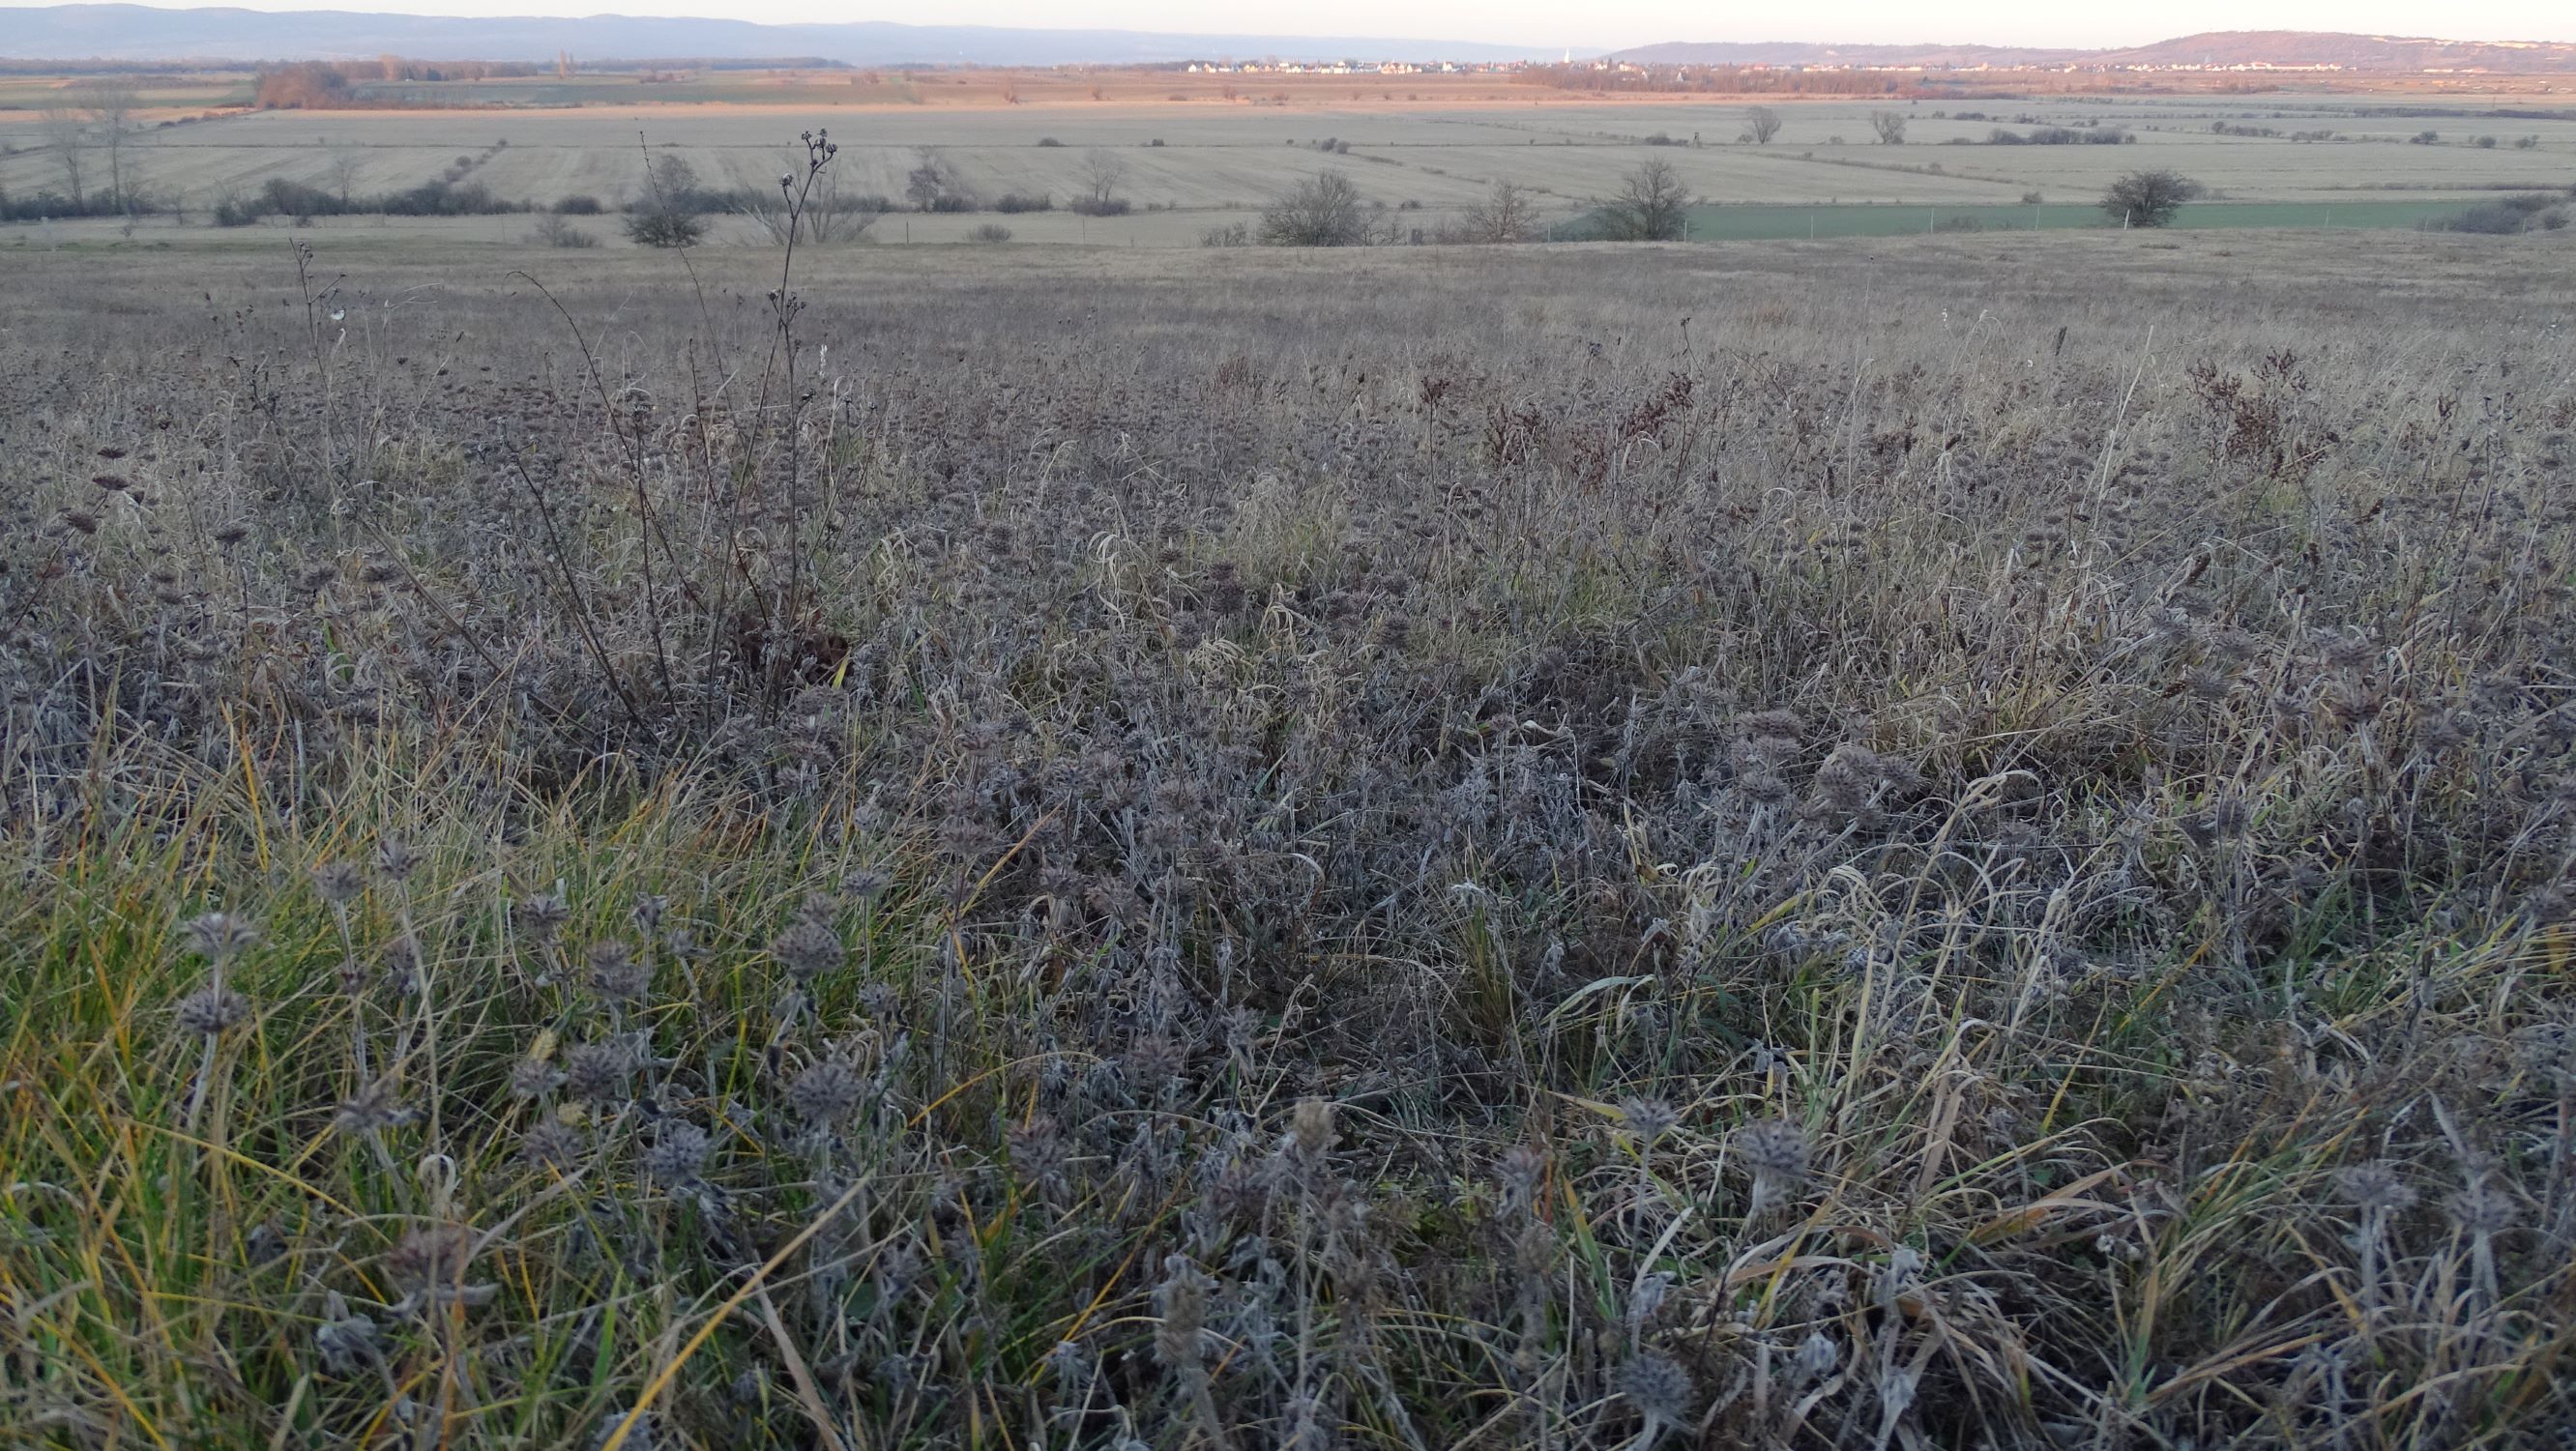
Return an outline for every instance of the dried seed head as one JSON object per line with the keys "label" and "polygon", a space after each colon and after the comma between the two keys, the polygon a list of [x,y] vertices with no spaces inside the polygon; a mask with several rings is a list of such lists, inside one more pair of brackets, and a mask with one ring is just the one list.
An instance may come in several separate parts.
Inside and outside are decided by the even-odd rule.
{"label": "dried seed head", "polygon": [[2446,1214],[2461,1232],[2479,1236],[2489,1236],[2510,1230],[2519,1220],[2519,1210],[2512,1197],[2488,1180],[2482,1178],[2449,1197],[2443,1203]]}
{"label": "dried seed head", "polygon": [[615,1002],[628,1003],[641,1001],[648,992],[651,975],[650,965],[636,959],[631,944],[613,939],[593,943],[585,950],[584,957],[591,985],[601,996]]}
{"label": "dried seed head", "polygon": [[391,1080],[379,1080],[364,1087],[340,1105],[335,1116],[335,1127],[343,1134],[360,1135],[409,1124],[416,1116],[416,1111],[404,1102],[396,1085]]}
{"label": "dried seed head", "polygon": [[597,1102],[620,1096],[634,1067],[633,1056],[624,1044],[609,1039],[578,1044],[564,1053],[562,1086],[568,1098],[581,1102]]}
{"label": "dried seed head", "polygon": [[839,1058],[828,1058],[817,1062],[802,1072],[788,1087],[786,1094],[788,1105],[801,1118],[813,1124],[829,1123],[845,1117],[859,1105],[867,1090],[867,1082],[851,1064]]}
{"label": "dried seed head", "polygon": [[2335,1176],[2337,1186],[2345,1201],[2366,1214],[2390,1214],[2402,1212],[2414,1204],[2418,1196],[2399,1176],[2393,1167],[2376,1161],[2341,1168]]}
{"label": "dried seed head", "polygon": [[510,1078],[510,1090],[513,1096],[524,1099],[539,1098],[565,1082],[565,1076],[546,1059],[530,1056],[519,1059],[513,1066]]}
{"label": "dried seed head", "polygon": [[2377,660],[2379,652],[2374,643],[2366,638],[2349,635],[2334,635],[2323,640],[2320,650],[2321,657],[2331,668],[2347,671],[2358,670]]}
{"label": "dried seed head", "polygon": [[1200,1369],[1206,1295],[1212,1283],[1185,1254],[1173,1254],[1164,1261],[1164,1279],[1154,1288],[1153,1299],[1161,1320],[1153,1337],[1156,1359],[1169,1370]]}
{"label": "dried seed head", "polygon": [[2183,681],[2183,690],[2196,698],[2213,703],[2226,700],[2234,691],[2234,681],[2228,676],[2212,669],[2196,668],[2186,672]]}
{"label": "dried seed head", "polygon": [[1806,1135],[1798,1125],[1782,1119],[1771,1119],[1748,1124],[1737,1130],[1733,1138],[1738,1155],[1755,1174],[1772,1176],[1795,1183],[1807,1178],[1810,1148]]}
{"label": "dried seed head", "polygon": [[1687,1423],[1696,1405],[1696,1391],[1686,1370],[1666,1356],[1650,1351],[1633,1357],[1621,1367],[1616,1377],[1618,1390],[1641,1416],[1659,1428]]}
{"label": "dried seed head", "polygon": [[2469,728],[2455,713],[2443,712],[2426,718],[2417,730],[2418,746],[2428,754],[2441,754],[2465,744],[2472,738]]}
{"label": "dried seed head", "polygon": [[1177,1086],[1187,1070],[1187,1055],[1182,1047],[1166,1038],[1150,1034],[1139,1038],[1130,1046],[1125,1065],[1131,1084],[1148,1097]]}
{"label": "dried seed head", "polygon": [[377,870],[388,880],[398,885],[408,882],[424,859],[401,838],[391,836],[380,839],[374,854],[374,862]]}
{"label": "dried seed head", "polygon": [[1735,1135],[1735,1149],[1752,1174],[1749,1213],[1755,1217],[1790,1204],[1808,1178],[1809,1143],[1802,1129],[1788,1121],[1774,1119],[1743,1126]]}
{"label": "dried seed head", "polygon": [[386,1270],[393,1283],[409,1292],[433,1291],[462,1283],[468,1263],[478,1247],[478,1234],[465,1226],[449,1224],[418,1226],[407,1233],[387,1255]]}
{"label": "dried seed head", "polygon": [[643,1151],[642,1166],[648,1178],[668,1188],[690,1187],[699,1183],[712,1147],[707,1131],[683,1120],[665,1122],[651,1145]]}
{"label": "dried seed head", "polygon": [[311,874],[317,891],[326,903],[336,907],[346,905],[356,900],[363,892],[365,884],[364,874],[353,862],[333,861],[315,865]]}
{"label": "dried seed head", "polygon": [[209,961],[219,965],[227,962],[259,940],[259,930],[248,917],[222,912],[210,912],[189,920],[184,926],[193,950]]}
{"label": "dried seed head", "polygon": [[1649,1097],[1627,1097],[1617,1104],[1622,1127],[1637,1139],[1642,1147],[1649,1147],[1680,1124],[1681,1114],[1668,1101]]}
{"label": "dried seed head", "polygon": [[1066,1184],[1066,1161],[1064,1143],[1053,1120],[1041,1114],[1026,1123],[1011,1125],[1006,1134],[1012,1168],[1023,1182],[1042,1189],[1059,1190]]}
{"label": "dried seed head", "polygon": [[537,894],[521,900],[513,906],[511,914],[514,924],[533,942],[542,944],[552,941],[571,916],[570,909],[563,899],[552,894]]}
{"label": "dried seed head", "polygon": [[522,1139],[520,1149],[523,1159],[532,1166],[569,1166],[581,1156],[585,1146],[584,1136],[578,1128],[550,1115],[531,1125]]}
{"label": "dried seed head", "polygon": [[191,993],[179,1000],[175,1012],[177,1026],[182,1032],[199,1037],[215,1037],[243,1023],[250,1016],[250,1005],[240,994],[228,990],[208,987]]}
{"label": "dried seed head", "polygon": [[1518,1145],[1506,1151],[1496,1166],[1495,1174],[1506,1208],[1527,1212],[1535,1203],[1539,1186],[1545,1174],[1546,1160],[1540,1152],[1528,1145]]}
{"label": "dried seed head", "polygon": [[808,919],[796,922],[780,933],[772,945],[772,953],[793,977],[802,982],[808,982],[843,965],[847,956],[846,947],[838,934],[825,924]]}

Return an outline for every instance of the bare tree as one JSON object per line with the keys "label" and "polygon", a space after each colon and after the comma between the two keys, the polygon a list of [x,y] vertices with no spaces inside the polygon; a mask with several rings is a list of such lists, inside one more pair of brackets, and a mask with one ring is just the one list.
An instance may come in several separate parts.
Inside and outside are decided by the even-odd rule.
{"label": "bare tree", "polygon": [[1470,208],[1462,219],[1461,230],[1464,240],[1472,243],[1505,244],[1533,240],[1540,232],[1536,206],[1528,190],[1508,180],[1496,180],[1486,200]]}
{"label": "bare tree", "polygon": [[40,114],[40,132],[55,154],[70,191],[70,198],[75,211],[86,210],[85,178],[87,135],[87,119],[74,107],[58,104],[45,107]]}
{"label": "bare tree", "polygon": [[123,147],[140,99],[131,83],[121,78],[100,78],[81,87],[76,94],[88,119],[99,128],[108,157],[111,205],[124,206],[130,203],[129,190],[123,172]]}
{"label": "bare tree", "polygon": [[1075,172],[1084,194],[1075,201],[1074,209],[1089,215],[1107,215],[1119,209],[1115,192],[1128,173],[1128,162],[1113,151],[1095,147],[1086,152]]}
{"label": "bare tree", "polygon": [[962,209],[967,197],[964,182],[953,166],[936,150],[925,148],[918,153],[917,164],[907,174],[905,197],[916,209],[925,212]]}
{"label": "bare tree", "polygon": [[1766,145],[1776,137],[1782,128],[1781,116],[1768,106],[1754,106],[1747,111],[1747,128],[1755,143]]}
{"label": "bare tree", "polygon": [[364,158],[358,147],[344,143],[332,151],[329,163],[329,177],[343,212],[350,209],[356,180],[363,166]]}
{"label": "bare tree", "polygon": [[1258,235],[1263,245],[1319,247],[1364,245],[1370,238],[1370,220],[1358,188],[1340,171],[1325,171],[1301,183],[1277,199],[1262,215]]}
{"label": "bare tree", "polygon": [[1620,194],[1600,203],[1600,232],[1605,240],[1638,241],[1680,240],[1685,234],[1687,195],[1675,167],[1660,159],[1649,159],[1625,177]]}
{"label": "bare tree", "polygon": [[1904,144],[1907,119],[1902,113],[1889,110],[1877,110],[1870,115],[1870,122],[1880,144],[1897,145]]}

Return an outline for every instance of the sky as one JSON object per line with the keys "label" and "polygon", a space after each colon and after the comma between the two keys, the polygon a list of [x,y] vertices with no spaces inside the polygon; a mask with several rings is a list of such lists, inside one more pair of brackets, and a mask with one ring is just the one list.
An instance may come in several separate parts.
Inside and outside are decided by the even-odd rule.
{"label": "sky", "polygon": [[[2127,46],[2205,30],[2278,29],[2349,31],[2455,39],[2576,41],[2576,5],[2564,0],[2468,0],[2436,7],[2387,0],[2178,0],[2154,6],[2068,5],[2062,0],[2005,0],[1927,8],[1917,0],[1846,0],[1828,7],[1714,7],[1701,0],[1302,0],[1292,4],[1213,6],[1198,0],[943,0],[932,6],[820,0],[342,0],[324,6],[299,0],[233,0],[244,8],[277,11],[324,8],[448,15],[580,15],[600,13],[711,16],[760,22],[884,21],[1029,27],[1439,39],[1609,49],[1662,41],[1947,42],[2055,46]],[[32,0],[0,0],[1,11]]]}

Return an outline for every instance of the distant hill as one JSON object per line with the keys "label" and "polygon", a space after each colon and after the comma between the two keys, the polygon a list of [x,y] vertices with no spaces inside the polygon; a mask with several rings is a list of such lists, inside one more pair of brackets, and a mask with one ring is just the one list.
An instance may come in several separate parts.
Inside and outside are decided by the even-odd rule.
{"label": "distant hill", "polygon": [[2473,42],[2328,32],[2280,31],[2204,32],[2132,48],[2085,50],[1956,45],[1835,45],[1796,43],[1662,43],[1619,52],[1615,58],[1650,65],[1882,65],[1948,67],[1984,65],[2007,67],[2076,65],[2173,66],[2337,65],[2363,71],[2408,72],[2442,69],[2481,69],[2501,73],[2576,73],[2576,42]]}
{"label": "distant hill", "polygon": [[809,57],[857,65],[944,64],[1020,65],[1165,63],[1198,59],[1477,61],[1554,58],[1563,52],[1447,41],[911,25],[880,22],[770,25],[723,19],[618,16],[467,18],[342,11],[261,12],[235,8],[170,9],[119,4],[79,4],[0,10],[0,59],[169,61],[368,58],[389,53],[422,60],[544,61],[565,50],[580,59]]}

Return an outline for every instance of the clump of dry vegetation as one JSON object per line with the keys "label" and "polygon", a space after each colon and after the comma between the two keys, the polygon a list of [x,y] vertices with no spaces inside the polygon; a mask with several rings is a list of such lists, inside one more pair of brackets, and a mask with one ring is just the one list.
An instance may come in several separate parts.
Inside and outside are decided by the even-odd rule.
{"label": "clump of dry vegetation", "polygon": [[2529,1444],[2576,1415],[2564,1369],[2576,1228],[2569,558],[2570,272],[2402,237],[2368,313],[2292,239],[2240,239],[2227,277],[2104,237],[1766,255],[1491,250],[1442,256],[833,257],[802,278],[768,254],[535,258],[545,284],[322,259],[38,260],[11,275],[0,550],[0,941],[11,989],[0,1009],[0,1426],[24,1443],[262,1446],[2353,1446]]}

